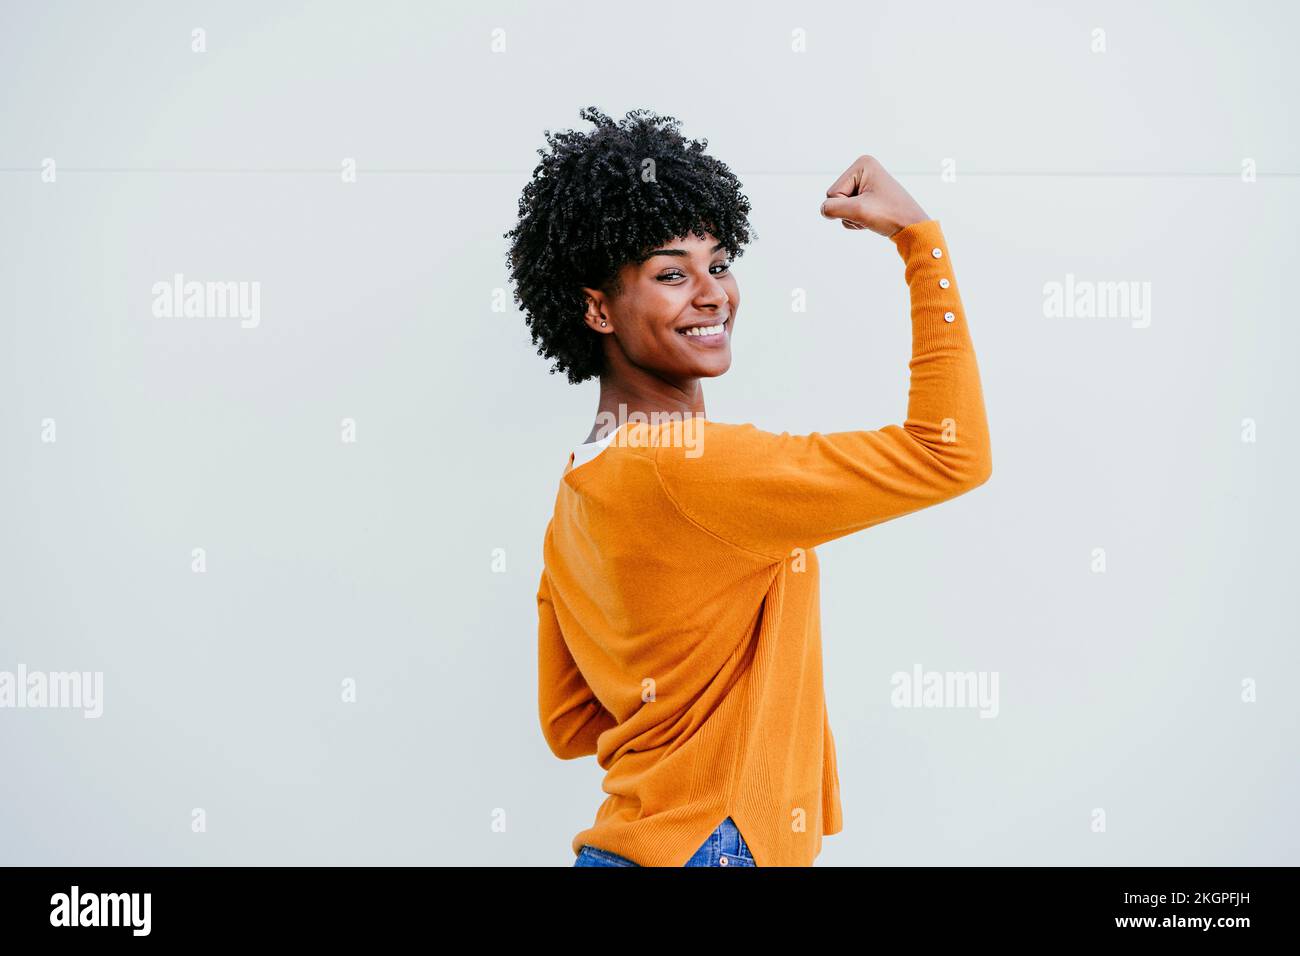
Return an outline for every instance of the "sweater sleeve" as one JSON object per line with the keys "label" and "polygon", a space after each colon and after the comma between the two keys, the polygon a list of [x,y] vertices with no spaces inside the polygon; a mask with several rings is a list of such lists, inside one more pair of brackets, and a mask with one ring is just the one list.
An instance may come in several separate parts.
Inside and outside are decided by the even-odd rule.
{"label": "sweater sleeve", "polygon": [[906,421],[877,429],[805,434],[773,433],[752,426],[705,422],[702,442],[691,453],[663,442],[653,456],[663,489],[683,515],[716,537],[772,561],[786,560],[797,549],[806,549],[961,495],[985,482],[991,476],[991,448],[977,363],[947,246],[938,221],[928,220],[907,227],[890,237],[903,260],[910,297],[912,332],[909,396]]}
{"label": "sweater sleeve", "polygon": [[538,707],[543,736],[553,753],[562,760],[597,754],[597,740],[602,732],[617,725],[617,719],[598,700],[578,668],[564,639],[551,595],[547,572],[543,569],[537,595],[539,621],[538,640]]}

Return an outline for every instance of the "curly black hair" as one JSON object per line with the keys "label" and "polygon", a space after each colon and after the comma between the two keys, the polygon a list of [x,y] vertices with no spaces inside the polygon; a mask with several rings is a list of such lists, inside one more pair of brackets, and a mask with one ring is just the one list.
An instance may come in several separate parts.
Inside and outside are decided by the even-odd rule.
{"label": "curly black hair", "polygon": [[549,373],[563,372],[574,385],[601,374],[605,363],[599,334],[585,324],[586,300],[581,287],[597,288],[610,295],[619,295],[618,270],[624,263],[640,261],[646,253],[690,231],[701,238],[710,231],[733,258],[743,255],[743,246],[758,238],[747,219],[751,204],[740,191],[740,182],[727,166],[704,153],[708,140],[687,140],[677,131],[681,121],[646,110],[631,110],[618,124],[594,106],[580,110],[580,117],[595,124],[594,131],[544,132],[552,151],[536,150],[542,158],[518,200],[519,223],[503,237],[512,240],[506,260],[515,289],[514,300],[523,308],[538,354],[555,361]]}

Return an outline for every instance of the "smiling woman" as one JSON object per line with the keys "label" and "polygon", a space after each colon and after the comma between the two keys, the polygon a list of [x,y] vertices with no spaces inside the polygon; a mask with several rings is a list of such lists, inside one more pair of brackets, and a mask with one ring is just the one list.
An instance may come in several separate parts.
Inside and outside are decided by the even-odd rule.
{"label": "smiling woman", "polygon": [[[724,261],[719,265],[707,265],[707,272],[719,278],[719,287],[724,300],[714,315],[686,321],[675,328],[678,333],[691,339],[693,344],[713,348],[729,346],[730,332],[734,325],[734,316],[739,304],[738,286],[730,271],[730,261]],[[680,245],[654,250],[647,259],[652,262],[656,257],[679,256],[713,260],[724,247],[720,241],[700,257],[697,247],[705,247],[713,235],[709,232],[703,241],[691,237],[680,240]],[[689,277],[674,269],[667,273],[655,276],[658,283],[679,286]],[[676,302],[669,296],[664,311],[671,311]],[[598,300],[595,290],[587,290],[594,305]]]}
{"label": "smiling woman", "polygon": [[567,459],[543,542],[543,564],[538,587],[538,713],[545,743],[561,760],[594,754],[606,774],[594,823],[571,838],[577,866],[811,866],[825,836],[843,829],[836,754],[823,692],[817,545],[964,494],[989,478],[992,459],[975,357],[943,232],[873,157],[861,156],[828,189],[820,213],[849,230],[887,235],[902,258],[911,299],[912,349],[906,423],[873,430],[793,435],[707,419],[701,382],[729,370],[741,291],[730,266],[749,240],[748,205],[732,172],[676,132],[677,121],[631,112],[621,125],[588,108],[595,132],[557,134],[524,192],[508,261],[534,342],[574,384],[599,377],[597,416],[585,443]]}
{"label": "smiling woman", "polygon": [[685,234],[647,253],[639,253],[617,271],[614,294],[601,287],[584,287],[587,305],[584,320],[589,329],[600,335],[603,352],[603,405],[611,403],[616,391],[640,391],[657,386],[656,379],[677,391],[661,398],[679,402],[682,410],[699,409],[698,380],[725,374],[732,362],[730,343],[740,302],[739,288],[724,243],[715,239],[711,226],[701,226],[704,235]]}
{"label": "smiling woman", "polygon": [[[750,207],[733,172],[703,151],[706,142],[686,140],[678,131],[680,121],[643,110],[630,112],[620,124],[591,106],[580,113],[596,125],[590,133],[546,131],[552,150],[544,155],[519,201],[519,224],[504,235],[512,241],[506,260],[538,354],[552,360],[552,372],[563,372],[574,385],[600,376],[603,404],[617,408],[619,392],[654,393],[657,402],[680,411],[696,411],[699,378],[721,375],[730,366],[730,343],[740,299],[731,263],[755,237],[747,220]],[[692,328],[711,328],[711,335],[685,332]]]}

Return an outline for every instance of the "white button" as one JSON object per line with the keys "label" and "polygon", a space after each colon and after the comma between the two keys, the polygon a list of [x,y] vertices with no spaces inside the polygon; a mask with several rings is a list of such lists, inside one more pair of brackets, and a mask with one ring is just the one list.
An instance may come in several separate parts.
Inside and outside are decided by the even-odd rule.
{"label": "white button", "polygon": [[940,247],[935,247],[932,251],[932,256],[937,259],[942,258],[943,253]]}
{"label": "white button", "polygon": [[941,278],[939,281],[939,286],[945,289],[949,287],[950,283],[947,278]]}
{"label": "white button", "polygon": [[724,866],[728,865],[728,861],[726,856],[722,856],[720,860],[720,866]]}
{"label": "white button", "polygon": [[944,315],[944,320],[947,322],[953,322],[955,318],[954,312],[946,312]]}

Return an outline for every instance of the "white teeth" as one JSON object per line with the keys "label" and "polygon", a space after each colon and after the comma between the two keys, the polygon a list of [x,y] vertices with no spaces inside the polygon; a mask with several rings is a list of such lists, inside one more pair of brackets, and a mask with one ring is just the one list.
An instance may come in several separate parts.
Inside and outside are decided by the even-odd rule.
{"label": "white teeth", "polygon": [[725,323],[717,325],[706,327],[699,327],[686,330],[680,334],[699,336],[704,335],[720,334],[725,328]]}

